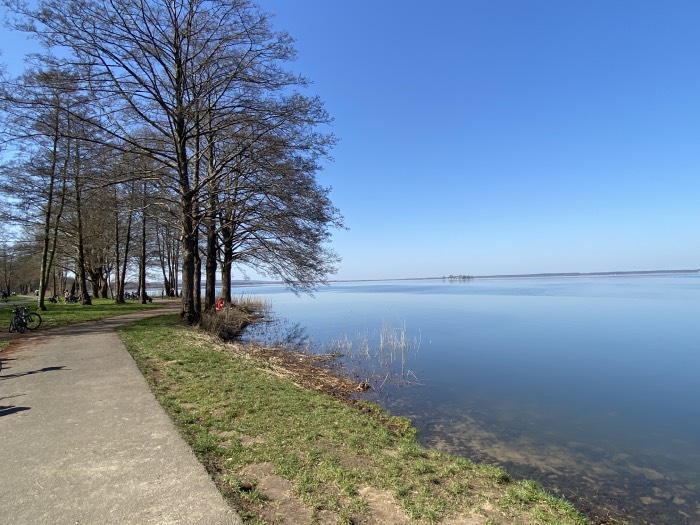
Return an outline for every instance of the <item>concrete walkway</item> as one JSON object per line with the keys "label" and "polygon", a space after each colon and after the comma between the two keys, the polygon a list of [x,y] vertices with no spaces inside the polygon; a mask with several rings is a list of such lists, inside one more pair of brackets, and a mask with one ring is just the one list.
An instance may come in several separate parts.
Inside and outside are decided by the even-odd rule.
{"label": "concrete walkway", "polygon": [[3,367],[0,373],[0,523],[5,525],[70,524],[180,524],[209,525],[242,523],[237,514],[230,508],[152,394],[133,360],[115,334],[114,327],[157,312],[150,312],[15,337],[10,348],[0,353]]}

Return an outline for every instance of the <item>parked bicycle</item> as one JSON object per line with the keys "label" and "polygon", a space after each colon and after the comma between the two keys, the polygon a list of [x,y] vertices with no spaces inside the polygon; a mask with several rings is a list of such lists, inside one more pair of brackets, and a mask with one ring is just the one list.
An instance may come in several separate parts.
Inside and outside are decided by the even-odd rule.
{"label": "parked bicycle", "polygon": [[10,322],[9,333],[16,331],[23,334],[27,329],[32,330],[36,330],[41,325],[42,319],[38,313],[34,312],[29,312],[27,308],[23,306],[13,306],[12,315]]}

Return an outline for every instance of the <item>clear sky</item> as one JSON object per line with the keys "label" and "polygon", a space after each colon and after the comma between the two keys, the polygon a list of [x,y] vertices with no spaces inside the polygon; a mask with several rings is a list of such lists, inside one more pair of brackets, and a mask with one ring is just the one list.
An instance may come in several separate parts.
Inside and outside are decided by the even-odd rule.
{"label": "clear sky", "polygon": [[276,14],[275,25],[296,37],[299,56],[294,68],[310,77],[335,120],[333,131],[342,139],[321,181],[334,187],[333,198],[344,214],[350,231],[336,233],[334,247],[343,257],[339,278],[439,276],[454,273],[472,274],[700,268],[700,1],[608,1],[448,0],[429,2],[390,0],[260,0],[262,8]]}
{"label": "clear sky", "polygon": [[[322,184],[333,187],[332,198],[345,217],[349,230],[335,232],[333,247],[344,258],[336,278],[345,279],[417,277],[468,274],[567,272],[700,268],[700,1],[676,1],[446,0],[431,2],[400,0],[258,0],[261,9],[275,14],[274,27],[295,36],[299,58],[291,67],[315,82],[307,93],[320,95],[335,120],[332,130],[341,140],[320,179]],[[5,64],[17,58],[17,43],[10,56],[3,42]]]}

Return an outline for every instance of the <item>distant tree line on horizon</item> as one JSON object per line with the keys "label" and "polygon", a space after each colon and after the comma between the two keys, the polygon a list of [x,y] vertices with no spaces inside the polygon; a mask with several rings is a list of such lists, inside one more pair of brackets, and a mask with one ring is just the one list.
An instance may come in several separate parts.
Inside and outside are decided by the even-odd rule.
{"label": "distant tree line on horizon", "polygon": [[181,316],[190,323],[198,322],[202,311],[215,306],[217,274],[225,301],[231,301],[232,272],[248,268],[280,280],[297,291],[310,291],[335,271],[339,258],[328,246],[332,228],[343,227],[342,218],[316,177],[337,139],[321,129],[332,121],[319,98],[300,94],[308,80],[284,68],[296,55],[290,35],[272,30],[268,16],[247,0],[40,0],[34,8],[16,0],[1,0],[12,15],[11,25],[36,37],[45,51],[30,58],[25,73],[13,78],[3,72],[0,82],[1,153],[0,188],[6,203],[0,214],[5,241],[0,248],[0,269],[5,290],[21,286],[39,289],[38,307],[44,309],[47,290],[57,293],[73,275],[82,303],[90,304],[90,295],[123,301],[128,276],[135,276],[144,302],[147,276],[159,275],[167,294],[182,296]]}
{"label": "distant tree line on horizon", "polygon": [[471,280],[475,277],[467,275],[450,275],[448,276],[443,276],[443,280],[457,280],[462,281]]}

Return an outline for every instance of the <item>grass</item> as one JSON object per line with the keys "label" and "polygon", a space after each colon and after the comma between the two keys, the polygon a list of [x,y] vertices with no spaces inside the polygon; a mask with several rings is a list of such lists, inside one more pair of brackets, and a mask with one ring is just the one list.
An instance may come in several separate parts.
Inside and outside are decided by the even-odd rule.
{"label": "grass", "polygon": [[[408,420],[391,416],[372,403],[343,401],[317,391],[301,387],[278,373],[271,360],[257,360],[240,344],[222,344],[209,335],[180,324],[176,315],[163,315],[120,328],[119,333],[166,410],[225,495],[247,523],[437,523],[452,519],[452,523],[533,524],[583,524],[588,522],[568,503],[549,495],[532,482],[513,481],[504,470],[421,447],[416,440],[415,431]],[[389,498],[380,513],[372,501]],[[274,484],[291,490],[271,490]]]}
{"label": "grass", "polygon": [[47,311],[37,311],[36,302],[30,297],[19,297],[4,304],[0,304],[0,327],[6,330],[9,324],[12,313],[13,305],[20,304],[28,307],[30,311],[36,311],[43,318],[40,330],[95,320],[146,310],[160,308],[164,305],[156,303],[144,305],[136,301],[128,301],[124,304],[119,305],[110,299],[92,299],[92,306],[84,306],[80,303],[74,304],[59,303],[55,304],[47,303]]}

